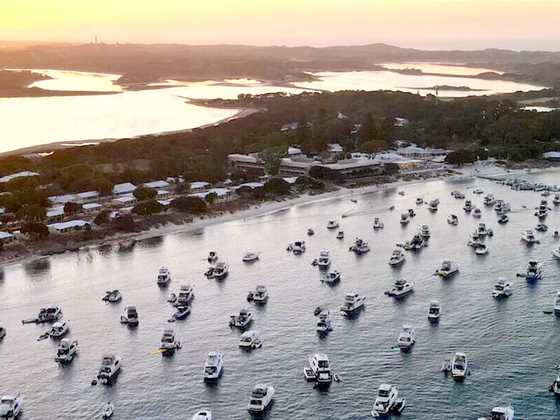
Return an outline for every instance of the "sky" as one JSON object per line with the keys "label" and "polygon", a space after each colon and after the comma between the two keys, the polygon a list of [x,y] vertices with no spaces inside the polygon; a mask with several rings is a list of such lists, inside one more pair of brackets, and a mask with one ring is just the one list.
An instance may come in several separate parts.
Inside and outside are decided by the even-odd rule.
{"label": "sky", "polygon": [[536,50],[560,50],[560,0],[156,0],[0,0],[0,41],[90,42],[97,36],[100,41],[108,43],[173,43],[196,44],[299,45],[323,46],[334,45],[352,45],[382,42],[400,46],[430,49],[474,49],[491,47]]}

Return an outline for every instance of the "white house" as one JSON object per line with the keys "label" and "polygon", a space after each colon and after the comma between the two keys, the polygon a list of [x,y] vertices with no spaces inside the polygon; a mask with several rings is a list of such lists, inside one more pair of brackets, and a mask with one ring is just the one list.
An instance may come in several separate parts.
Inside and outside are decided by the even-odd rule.
{"label": "white house", "polygon": [[196,182],[191,182],[189,186],[192,193],[200,192],[204,191],[209,188],[211,184],[209,182],[201,181],[194,181]]}
{"label": "white house", "polygon": [[48,199],[51,203],[56,204],[63,205],[69,202],[78,202],[79,200],[77,195],[73,194],[67,194],[63,195],[49,196]]}
{"label": "white house", "polygon": [[146,183],[143,185],[146,187],[158,190],[162,189],[166,189],[170,187],[170,183],[166,181],[162,180],[156,180],[158,181],[154,181]]}
{"label": "white house", "polygon": [[171,194],[168,190],[160,189],[162,190],[157,190],[156,200],[165,200],[170,198]]}
{"label": "white house", "polygon": [[339,144],[336,143],[332,144],[327,144],[327,148],[328,152],[337,154],[338,153],[342,153],[344,150],[342,146]]}
{"label": "white house", "polygon": [[46,215],[47,222],[51,223],[58,222],[62,221],[64,217],[64,207],[60,206],[58,207],[54,207],[47,210]]}
{"label": "white house", "polygon": [[71,221],[51,224],[47,226],[51,232],[60,233],[66,233],[74,231],[78,231],[83,229],[88,226],[90,226],[90,223],[84,220],[73,220]]}
{"label": "white house", "polygon": [[98,191],[85,191],[87,192],[82,192],[77,194],[78,202],[82,204],[85,203],[89,203],[97,201],[99,199],[100,195]]}
{"label": "white house", "polygon": [[137,187],[133,184],[128,182],[129,183],[123,183],[114,185],[113,190],[113,195],[120,196],[128,194],[131,194],[136,188]]}
{"label": "white house", "polygon": [[192,194],[189,196],[198,197],[205,200],[210,193],[215,193],[217,197],[218,202],[228,201],[234,198],[234,190],[227,188],[214,188],[208,191]]}
{"label": "white house", "polygon": [[12,234],[8,232],[0,231],[0,243],[8,243],[14,240],[15,240],[15,236]]}
{"label": "white house", "polygon": [[89,214],[94,213],[101,210],[103,206],[101,204],[97,203],[87,203],[82,206],[84,213]]}
{"label": "white house", "polygon": [[125,194],[127,195],[122,195],[119,197],[113,200],[117,205],[125,207],[128,206],[133,206],[137,203],[137,199],[131,194]]}
{"label": "white house", "polygon": [[0,183],[6,183],[14,179],[22,177],[29,177],[40,176],[40,174],[35,172],[27,171],[23,171],[21,172],[20,172],[4,176],[0,178]]}

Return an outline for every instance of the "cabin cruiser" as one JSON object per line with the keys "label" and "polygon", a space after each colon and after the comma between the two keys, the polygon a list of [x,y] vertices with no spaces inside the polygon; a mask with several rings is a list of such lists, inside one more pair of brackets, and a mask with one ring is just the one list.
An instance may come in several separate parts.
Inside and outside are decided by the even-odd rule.
{"label": "cabin cruiser", "polygon": [[379,229],[383,229],[384,227],[384,225],[382,221],[377,217],[374,218],[373,229],[377,230]]}
{"label": "cabin cruiser", "polygon": [[473,209],[473,208],[471,200],[466,200],[464,205],[463,210],[468,213],[470,213]]}
{"label": "cabin cruiser", "polygon": [[157,282],[158,286],[163,287],[167,286],[171,280],[171,278],[170,271],[165,267],[163,267],[159,269],[159,270],[157,278]]}
{"label": "cabin cruiser", "polygon": [[267,303],[269,296],[267,289],[264,285],[257,285],[255,290],[254,291],[250,291],[247,298],[247,301],[251,302],[251,301],[255,303],[256,304],[263,304]]}
{"label": "cabin cruiser", "polygon": [[501,214],[498,219],[498,223],[503,224],[505,224],[509,222],[509,216],[508,218],[507,214]]}
{"label": "cabin cruiser", "polygon": [[296,255],[300,255],[304,253],[306,249],[305,245],[305,241],[295,241],[295,242],[289,245],[287,250],[292,252]]}
{"label": "cabin cruiser", "polygon": [[424,202],[425,201],[421,198],[419,196],[416,200],[416,205],[422,205]]}
{"label": "cabin cruiser", "polygon": [[329,253],[327,250],[324,250],[320,251],[319,257],[317,260],[317,266],[321,269],[328,269],[331,263]]}
{"label": "cabin cruiser", "polygon": [[61,320],[63,321],[59,321],[55,322],[51,328],[48,333],[51,338],[60,338],[67,334],[69,331],[69,325],[67,321]]}
{"label": "cabin cruiser", "polygon": [[484,255],[488,254],[488,248],[486,244],[481,242],[481,243],[477,245],[474,249],[475,249],[475,254],[478,255]]}
{"label": "cabin cruiser", "polygon": [[527,270],[525,276],[527,281],[537,281],[542,279],[543,275],[542,268],[542,264],[538,262],[535,260],[530,260],[528,264]]}
{"label": "cabin cruiser", "polygon": [[239,347],[245,349],[250,350],[260,348],[263,340],[259,337],[257,332],[252,330],[253,331],[248,331],[243,333],[240,338]]}
{"label": "cabin cruiser", "polygon": [[138,314],[137,310],[135,306],[126,306],[120,319],[121,323],[126,324],[129,326],[137,326],[139,322]]}
{"label": "cabin cruiser", "polygon": [[111,402],[107,402],[104,406],[103,410],[102,419],[105,420],[109,419],[113,416],[114,412],[114,406]]}
{"label": "cabin cruiser", "polygon": [[243,256],[242,261],[245,262],[254,262],[258,260],[259,260],[259,255],[256,253],[252,252],[248,252]]}
{"label": "cabin cruiser", "polygon": [[400,414],[404,409],[406,402],[403,398],[398,398],[398,388],[389,384],[382,384],[379,388],[373,407],[372,414],[373,417],[384,417],[393,414]]}
{"label": "cabin cruiser", "polygon": [[172,315],[171,320],[170,318],[169,322],[173,322],[179,320],[183,320],[190,314],[191,310],[191,306],[189,305],[176,305],[176,310]]}
{"label": "cabin cruiser", "polygon": [[554,197],[552,203],[553,201],[553,204],[557,206],[560,205],[560,194],[556,193]]}
{"label": "cabin cruiser", "polygon": [[441,314],[441,306],[439,302],[437,301],[431,301],[429,307],[428,316],[428,320],[433,323],[439,322],[439,321]]}
{"label": "cabin cruiser", "polygon": [[185,306],[190,304],[194,297],[193,287],[190,285],[182,285],[178,293],[177,298],[175,305],[176,306]]}
{"label": "cabin cruiser", "polygon": [[180,342],[176,340],[174,330],[170,329],[165,329],[162,335],[160,346],[160,350],[163,356],[169,356],[174,354],[176,350],[181,348]]}
{"label": "cabin cruiser", "polygon": [[484,191],[481,189],[479,188],[477,188],[473,190],[473,194],[483,194]]}
{"label": "cabin cruiser", "polygon": [[491,414],[489,418],[483,417],[484,418],[479,418],[479,420],[514,420],[514,409],[510,406],[506,407],[495,407],[491,410]]}
{"label": "cabin cruiser", "polygon": [[416,216],[416,214],[414,210],[415,209],[408,209],[408,213],[410,218],[412,218]]}
{"label": "cabin cruiser", "polygon": [[238,328],[243,329],[247,328],[251,323],[253,319],[253,314],[246,309],[241,309],[239,314],[232,314],[230,317],[229,326]]}
{"label": "cabin cruiser", "polygon": [[17,393],[13,396],[7,395],[1,397],[0,402],[0,418],[5,419],[15,419],[22,413],[23,409],[23,399],[19,393]]}
{"label": "cabin cruiser", "polygon": [[505,202],[502,200],[497,200],[495,206],[494,204],[494,209],[497,214],[499,215],[503,215],[511,210],[511,208],[510,204]]}
{"label": "cabin cruiser", "polygon": [[197,412],[193,415],[192,420],[212,420],[212,414],[210,410],[202,410]]}
{"label": "cabin cruiser", "polygon": [[328,284],[334,284],[340,281],[341,277],[341,276],[340,272],[336,271],[330,271],[323,279],[322,277],[322,281]]}
{"label": "cabin cruiser", "polygon": [[40,309],[39,313],[36,319],[36,322],[40,323],[49,322],[47,323],[55,322],[61,319],[63,315],[61,308],[57,305],[52,305]]}
{"label": "cabin cruiser", "polygon": [[560,259],[560,247],[557,248],[552,251],[552,254],[555,258]]}
{"label": "cabin cruiser", "polygon": [[0,325],[0,342],[6,335],[6,331],[5,327],[1,324]]}
{"label": "cabin cruiser", "polygon": [[483,201],[484,205],[488,206],[492,206],[495,204],[496,200],[492,194],[488,194],[484,197]]}
{"label": "cabin cruiser", "polygon": [[203,377],[205,382],[210,382],[217,381],[223,373],[223,354],[220,352],[209,352],[206,359],[203,372]]}
{"label": "cabin cruiser", "polygon": [[333,320],[329,310],[326,311],[322,311],[319,315],[319,319],[317,323],[316,329],[318,333],[322,334],[326,334],[327,333],[333,329]]}
{"label": "cabin cruiser", "polygon": [[358,255],[361,255],[366,253],[370,251],[370,249],[368,243],[360,238],[356,238],[353,246],[351,246],[349,250],[353,252]]}
{"label": "cabin cruiser", "polygon": [[453,357],[451,364],[451,371],[452,377],[456,380],[464,380],[467,374],[467,359],[466,354],[461,352],[457,352]]}
{"label": "cabin cruiser", "polygon": [[560,397],[560,375],[559,373],[551,386],[550,386],[549,390],[555,394],[555,396]]}
{"label": "cabin cruiser", "polygon": [[459,221],[457,216],[455,214],[451,214],[447,219],[447,221],[450,225],[454,225],[454,226],[458,225]]}
{"label": "cabin cruiser", "polygon": [[393,250],[392,254],[389,260],[389,265],[393,266],[397,266],[401,264],[405,261],[405,256],[401,249],[396,249],[394,250]]}
{"label": "cabin cruiser", "polygon": [[545,200],[543,204],[541,201],[541,203],[534,214],[534,215],[540,219],[543,219],[547,217],[548,213],[548,208]]}
{"label": "cabin cruiser", "polygon": [[360,295],[356,292],[355,292],[345,294],[344,302],[340,309],[342,313],[348,316],[352,315],[363,308],[365,303],[366,298]]}
{"label": "cabin cruiser", "polygon": [[429,204],[428,209],[432,212],[436,212],[438,209],[439,204],[439,200],[437,199],[435,199],[429,202]]}
{"label": "cabin cruiser", "polygon": [[336,238],[339,239],[344,239],[344,233],[343,231],[339,231],[337,234]]}
{"label": "cabin cruiser", "polygon": [[314,354],[309,360],[310,367],[313,372],[316,381],[319,386],[327,386],[331,384],[333,379],[333,375],[330,366],[329,360],[326,354]]}
{"label": "cabin cruiser", "polygon": [[227,264],[223,262],[218,262],[215,267],[213,271],[213,277],[218,280],[221,280],[226,278],[229,272],[229,268]]}
{"label": "cabin cruiser", "polygon": [[479,223],[477,227],[476,231],[479,237],[492,236],[493,236],[493,231],[491,228],[487,227],[485,223]]}
{"label": "cabin cruiser", "polygon": [[408,213],[402,213],[400,219],[401,226],[402,225],[407,225],[409,223],[410,219],[410,217]]}
{"label": "cabin cruiser", "polygon": [[494,286],[492,293],[493,298],[510,297],[513,291],[511,282],[507,281],[504,279],[500,279]]}
{"label": "cabin cruiser", "polygon": [[108,384],[112,382],[116,378],[120,372],[121,366],[121,359],[113,354],[107,354],[103,356],[100,369],[99,369],[97,377],[103,384]]}
{"label": "cabin cruiser", "polygon": [[482,214],[480,209],[478,207],[474,207],[472,211],[472,216],[476,218],[480,218]]}
{"label": "cabin cruiser", "polygon": [[338,222],[334,221],[335,220],[330,220],[327,224],[327,229],[332,230],[337,229],[339,226]]}
{"label": "cabin cruiser", "polygon": [[207,261],[212,264],[213,263],[214,263],[218,260],[218,256],[216,252],[214,251],[210,251],[207,258]]}
{"label": "cabin cruiser", "polygon": [[397,342],[398,346],[402,351],[406,351],[410,349],[415,343],[415,329],[409,325],[403,325],[402,329],[398,337]]}
{"label": "cabin cruiser", "polygon": [[405,245],[403,246],[405,250],[409,250],[414,251],[418,250],[424,247],[426,243],[425,242],[423,238],[418,234],[415,234],[410,242],[405,243]]}
{"label": "cabin cruiser", "polygon": [[548,226],[546,224],[540,223],[536,226],[535,230],[542,233],[547,232],[548,228]]}
{"label": "cabin cruiser", "polygon": [[314,234],[314,230],[310,228],[307,230],[307,235],[309,236],[313,236]]}
{"label": "cabin cruiser", "polygon": [[459,191],[453,191],[451,194],[454,198],[459,199],[463,199],[465,198],[465,194]]}
{"label": "cabin cruiser", "polygon": [[406,281],[401,279],[396,281],[391,289],[385,292],[386,295],[392,297],[397,298],[401,298],[407,295],[413,291],[414,287],[414,283]]}
{"label": "cabin cruiser", "polygon": [[528,245],[531,245],[537,243],[538,241],[535,236],[533,231],[530,229],[528,229],[522,234],[521,239],[523,241]]}
{"label": "cabin cruiser", "polygon": [[273,401],[274,391],[274,387],[270,385],[256,384],[251,392],[250,401],[248,405],[248,411],[252,414],[261,414],[265,412],[269,407]]}
{"label": "cabin cruiser", "polygon": [[420,235],[422,238],[426,240],[430,238],[431,235],[430,230],[428,225],[424,224],[423,226],[422,224],[419,230],[420,230]]}
{"label": "cabin cruiser", "polygon": [[63,364],[72,362],[75,356],[78,352],[78,341],[65,338],[60,341],[55,358],[55,361]]}
{"label": "cabin cruiser", "polygon": [[457,273],[459,270],[458,264],[452,261],[448,260],[444,260],[442,263],[441,267],[437,270],[435,274],[443,278],[448,278]]}
{"label": "cabin cruiser", "polygon": [[119,302],[122,298],[121,292],[119,290],[115,289],[116,290],[112,290],[106,291],[106,295],[101,299],[104,301],[110,303],[115,303]]}

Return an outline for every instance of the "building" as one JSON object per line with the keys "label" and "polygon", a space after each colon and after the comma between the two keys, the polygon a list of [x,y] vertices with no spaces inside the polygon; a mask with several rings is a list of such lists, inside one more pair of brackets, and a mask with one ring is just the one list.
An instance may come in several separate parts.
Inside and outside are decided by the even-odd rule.
{"label": "building", "polygon": [[61,234],[70,232],[79,231],[91,225],[90,223],[84,220],[72,220],[72,221],[50,224],[48,225],[48,229],[52,232],[57,233],[61,233]]}
{"label": "building", "polygon": [[336,154],[343,153],[344,151],[343,147],[339,144],[335,143],[333,144],[327,144],[327,149],[329,153]]}
{"label": "building", "polygon": [[27,171],[23,171],[21,172],[20,172],[4,176],[0,178],[0,183],[6,183],[14,179],[24,177],[29,177],[40,176],[40,174],[35,172]]}
{"label": "building", "polygon": [[101,204],[97,203],[85,203],[87,204],[83,204],[82,208],[84,213],[89,214],[91,214],[100,211],[103,207]]}
{"label": "building", "polygon": [[133,193],[136,188],[135,184],[129,183],[120,183],[122,184],[118,184],[114,185],[113,190],[113,195],[118,196],[120,196],[129,194]]}
{"label": "building", "polygon": [[191,182],[189,186],[192,193],[201,192],[207,190],[212,185],[208,182],[202,181],[194,181],[196,182]]}
{"label": "building", "polygon": [[116,204],[116,205],[124,207],[136,205],[137,201],[136,196],[135,198],[133,194],[125,194],[127,195],[122,195],[112,201]]}
{"label": "building", "polygon": [[297,147],[288,147],[288,152],[287,150],[288,157],[293,158],[298,158],[305,157],[305,155],[301,149]]}
{"label": "building", "polygon": [[0,242],[1,244],[5,244],[11,242],[15,240],[15,236],[12,234],[8,232],[0,231]]}
{"label": "building", "polygon": [[170,191],[162,189],[158,189],[160,190],[157,190],[156,200],[165,200],[169,199],[171,195]]}
{"label": "building", "polygon": [[543,158],[547,160],[556,162],[560,161],[560,152],[556,151],[552,151],[544,153],[543,154]]}
{"label": "building", "polygon": [[206,200],[208,195],[212,193],[215,193],[217,197],[217,202],[223,202],[232,200],[235,196],[235,190],[228,188],[214,188],[207,191],[193,194],[190,194],[191,197],[197,197]]}
{"label": "building", "polygon": [[249,183],[244,183],[239,185],[234,188],[237,189],[244,187],[247,187],[253,189],[263,188],[264,187],[264,183],[260,182],[247,182]]}
{"label": "building", "polygon": [[313,164],[317,162],[312,159],[308,158],[299,158],[295,159],[287,158],[281,158],[280,165],[278,174],[281,176],[286,176],[290,177],[295,176],[303,176],[308,174],[309,170]]}
{"label": "building", "polygon": [[170,187],[170,183],[166,181],[162,180],[156,180],[158,181],[154,181],[147,183],[143,184],[145,187],[154,189],[158,190],[167,189]]}
{"label": "building", "polygon": [[374,160],[360,160],[348,159],[346,160],[341,160],[335,163],[313,165],[326,169],[330,171],[334,179],[342,179],[347,180],[382,175],[384,172],[384,168],[381,162]]}
{"label": "building", "polygon": [[242,170],[253,173],[260,174],[264,175],[265,171],[265,165],[264,161],[259,158],[255,156],[250,155],[234,154],[229,154],[228,157],[228,163],[230,168],[235,169]]}
{"label": "building", "polygon": [[414,159],[408,159],[404,157],[399,154],[392,152],[384,152],[376,154],[374,160],[384,164],[390,163],[395,164],[399,167],[400,170],[405,170],[416,169],[421,166],[425,164],[425,161]]}
{"label": "building", "polygon": [[74,194],[64,194],[66,195],[62,195],[50,196],[49,195],[48,200],[53,204],[63,205],[69,202],[78,202],[78,196]]}
{"label": "building", "polygon": [[64,207],[60,206],[58,207],[54,207],[47,210],[46,215],[46,219],[48,223],[50,223],[61,222],[64,218]]}
{"label": "building", "polygon": [[77,202],[81,204],[90,203],[97,201],[100,197],[100,196],[99,192],[95,191],[85,191],[87,192],[82,192],[77,194],[78,201]]}

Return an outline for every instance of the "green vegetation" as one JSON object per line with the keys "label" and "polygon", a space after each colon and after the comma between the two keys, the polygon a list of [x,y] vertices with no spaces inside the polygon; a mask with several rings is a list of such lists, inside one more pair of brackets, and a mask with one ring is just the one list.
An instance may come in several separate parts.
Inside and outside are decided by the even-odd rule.
{"label": "green vegetation", "polygon": [[181,212],[186,213],[197,215],[202,214],[207,212],[208,208],[207,203],[203,199],[196,197],[183,196],[175,199],[171,202],[171,207]]}

